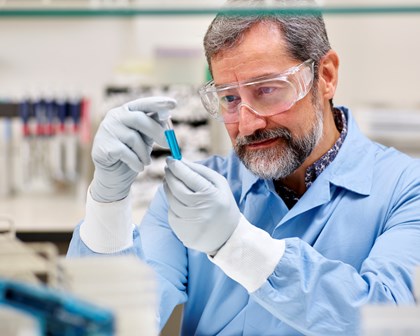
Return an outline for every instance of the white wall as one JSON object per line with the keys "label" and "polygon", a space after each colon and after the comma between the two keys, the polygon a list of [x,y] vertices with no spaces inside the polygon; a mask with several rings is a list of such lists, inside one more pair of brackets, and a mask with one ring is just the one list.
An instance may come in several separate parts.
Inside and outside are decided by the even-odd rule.
{"label": "white wall", "polygon": [[326,22],[330,37],[332,47],[337,50],[341,58],[341,66],[338,92],[336,98],[336,102],[342,102],[354,107],[364,105],[369,105],[406,108],[420,108],[419,82],[420,68],[418,57],[420,50],[419,38],[420,34],[420,14],[394,15],[370,15],[352,16],[341,15],[333,16],[326,16]]}
{"label": "white wall", "polygon": [[0,91],[3,95],[33,91],[37,93],[51,89],[64,90],[74,89],[89,94],[96,94],[101,85],[110,78],[115,64],[122,56],[126,48],[124,33],[130,22],[117,19],[110,19],[92,20],[65,18],[35,18],[27,19],[23,18],[15,19],[9,18],[0,20]]}
{"label": "white wall", "polygon": [[[122,76],[121,73],[135,73],[135,78],[140,78],[141,73],[153,79],[152,64],[153,51],[156,46],[184,47],[201,49],[201,41],[208,20],[188,17],[170,18],[151,17],[123,18],[0,18],[0,97],[9,96],[28,92],[38,94],[48,91],[76,91],[91,96],[97,102],[101,99],[104,86],[115,81],[132,80],[128,75]],[[204,79],[204,65],[202,70]]]}

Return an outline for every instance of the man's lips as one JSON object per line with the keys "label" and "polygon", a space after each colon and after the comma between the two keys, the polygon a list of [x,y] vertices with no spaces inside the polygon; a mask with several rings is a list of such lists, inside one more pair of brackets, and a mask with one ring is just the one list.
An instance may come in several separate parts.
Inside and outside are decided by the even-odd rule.
{"label": "man's lips", "polygon": [[275,137],[277,138],[273,138],[265,140],[257,141],[250,143],[249,143],[245,146],[250,149],[260,149],[271,146],[280,139],[277,137]]}

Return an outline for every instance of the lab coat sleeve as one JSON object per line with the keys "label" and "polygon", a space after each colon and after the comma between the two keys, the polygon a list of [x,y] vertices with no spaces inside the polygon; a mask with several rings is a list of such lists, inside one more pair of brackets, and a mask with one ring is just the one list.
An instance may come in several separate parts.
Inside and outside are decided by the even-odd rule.
{"label": "lab coat sleeve", "polygon": [[188,298],[187,292],[188,274],[188,251],[178,239],[173,232],[168,223],[168,206],[165,194],[161,185],[157,192],[139,226],[139,230],[141,237],[143,250],[148,264],[152,266],[158,276],[159,284],[158,302],[159,310],[158,316],[161,328],[163,328],[175,306],[186,302]]}
{"label": "lab coat sleeve", "polygon": [[[247,276],[259,277],[250,270],[242,271],[242,262],[232,258],[232,263],[223,249],[230,249],[233,242],[229,240],[213,259],[228,275],[248,289],[253,299],[280,320],[306,335],[359,335],[360,323],[359,308],[366,304],[414,304],[413,287],[413,271],[420,263],[420,182],[415,172],[407,182],[407,176],[401,177],[399,184],[400,190],[396,190],[389,208],[387,220],[372,247],[369,255],[358,270],[352,266],[341,261],[328,259],[307,243],[298,238],[286,238],[284,252],[270,273],[256,290],[248,285]],[[268,244],[266,249],[260,248],[259,253],[266,253],[267,258],[274,252],[273,245]],[[259,241],[234,237],[235,241],[253,245]],[[251,252],[252,247],[241,247]],[[356,240],[353,245],[357,248]]]}
{"label": "lab coat sleeve", "polygon": [[[367,257],[358,270],[353,267],[340,261],[327,259],[307,243],[297,238],[286,239],[285,253],[273,273],[259,289],[252,294],[257,301],[275,316],[306,335],[360,335],[360,324],[359,307],[368,304],[415,305],[413,293],[413,274],[415,267],[420,265],[420,180],[418,176],[418,165],[413,165],[402,174],[390,200],[385,221]],[[353,244],[357,250],[357,240]]]}
{"label": "lab coat sleeve", "polygon": [[250,292],[257,290],[267,279],[272,273],[285,251],[285,244],[284,240],[273,239],[267,232],[256,227],[249,223],[242,214],[239,224],[229,239],[217,253],[214,257],[209,257],[210,260],[217,265],[230,277],[238,282]]}
{"label": "lab coat sleeve", "polygon": [[[86,220],[78,225],[74,231],[66,257],[78,257],[104,254],[120,255],[133,254],[142,259],[154,269],[158,284],[158,302],[156,319],[162,329],[165,325],[175,306],[185,302],[187,298],[185,287],[187,280],[187,268],[186,249],[178,240],[170,229],[167,223],[167,204],[164,197],[163,189],[159,188],[158,192],[153,200],[140,225],[133,228],[131,221],[131,204],[129,199],[106,204],[96,202],[88,197],[86,208]],[[112,237],[121,234],[123,238]],[[116,227],[121,224],[122,228]]]}
{"label": "lab coat sleeve", "polygon": [[[82,221],[75,229],[71,240],[69,246],[66,256],[68,258],[83,257],[88,256],[99,255],[103,255],[92,250],[86,245],[80,237],[80,229]],[[132,238],[134,243],[128,248],[112,254],[113,255],[135,255],[144,260],[144,255],[139,234],[136,228],[133,232]]]}
{"label": "lab coat sleeve", "polygon": [[131,197],[130,193],[125,199],[109,203],[103,203],[94,201],[90,194],[90,190],[88,190],[87,195],[85,219],[80,228],[80,236],[84,243],[92,250],[98,253],[114,253],[119,252],[128,248],[133,245],[132,235],[134,227],[132,218],[131,205]]}
{"label": "lab coat sleeve", "polygon": [[[364,267],[360,273],[351,266],[339,261],[326,259],[312,247],[297,237],[285,239],[285,250],[278,263],[274,266],[270,275],[266,277],[261,286],[250,294],[257,302],[280,320],[306,335],[356,335],[360,333],[359,309],[363,304],[388,303],[415,303],[410,290],[410,272],[416,263],[420,265],[420,256],[414,254],[419,252],[420,240],[420,221],[416,227],[406,227],[384,234],[373,248],[371,256],[365,261]],[[229,276],[249,290],[253,288],[251,278],[259,280],[255,284],[260,283],[264,274],[259,267],[248,264],[248,269],[242,267],[255,257],[245,257],[245,261],[240,261],[241,257],[234,254],[230,260],[223,250],[221,255],[217,254],[213,260]],[[268,259],[272,250],[269,243],[259,249],[259,259],[263,259],[264,250]],[[248,242],[252,245],[259,243],[257,239]],[[240,249],[251,251],[257,249],[242,247]],[[386,262],[386,254],[394,257]],[[226,259],[222,261],[217,257]]]}
{"label": "lab coat sleeve", "polygon": [[84,256],[106,254],[111,255],[118,255],[133,254],[137,255],[143,259],[143,254],[140,237],[137,228],[132,224],[131,217],[131,203],[130,196],[120,201],[109,203],[100,203],[93,200],[88,190],[86,204],[86,214],[85,218],[75,229],[66,256],[69,257],[80,257]]}
{"label": "lab coat sleeve", "polygon": [[120,201],[109,203],[101,203],[93,200],[88,190],[87,197],[85,219],[79,225],[74,232],[67,256],[73,256],[91,254],[125,254],[133,247],[135,227],[132,221],[131,204],[131,200],[130,196]]}

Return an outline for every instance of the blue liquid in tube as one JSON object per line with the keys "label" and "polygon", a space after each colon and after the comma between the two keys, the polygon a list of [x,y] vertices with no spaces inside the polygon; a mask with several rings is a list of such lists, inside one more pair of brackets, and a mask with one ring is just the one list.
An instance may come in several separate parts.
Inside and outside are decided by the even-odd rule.
{"label": "blue liquid in tube", "polygon": [[171,128],[166,130],[165,131],[165,136],[171,152],[173,158],[177,160],[181,160],[183,158],[182,157],[178,143],[173,129]]}

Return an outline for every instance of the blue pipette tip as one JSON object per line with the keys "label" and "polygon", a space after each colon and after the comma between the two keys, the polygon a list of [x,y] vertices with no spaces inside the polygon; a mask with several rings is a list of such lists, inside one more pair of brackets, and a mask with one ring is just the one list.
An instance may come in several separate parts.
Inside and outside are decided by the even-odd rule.
{"label": "blue pipette tip", "polygon": [[165,136],[171,152],[173,158],[177,160],[181,160],[183,158],[182,157],[178,143],[173,129],[167,129],[169,130],[165,130]]}

